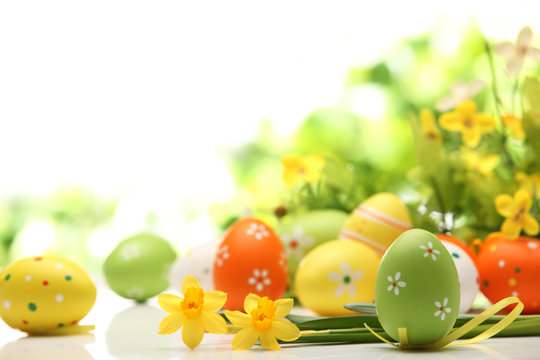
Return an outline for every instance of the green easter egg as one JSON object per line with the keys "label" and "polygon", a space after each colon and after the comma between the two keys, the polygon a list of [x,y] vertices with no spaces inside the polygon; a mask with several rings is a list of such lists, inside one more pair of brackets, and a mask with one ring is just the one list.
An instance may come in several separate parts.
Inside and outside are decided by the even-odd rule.
{"label": "green easter egg", "polygon": [[425,345],[435,342],[443,337],[452,329],[459,312],[460,296],[458,274],[451,255],[439,239],[429,232],[419,229],[411,229],[400,235],[388,249],[382,258],[375,282],[375,300],[378,317],[384,330],[395,340],[399,342],[398,329],[404,327],[407,331],[409,345]]}
{"label": "green easter egg", "polygon": [[167,241],[155,235],[147,233],[142,233],[121,241],[106,259],[103,267],[104,275],[111,289],[121,296],[141,302],[158,294],[166,290],[169,286],[168,277],[169,267],[176,258],[176,253]]}
{"label": "green easter egg", "polygon": [[348,216],[348,213],[333,209],[323,209],[319,210],[315,210],[302,214],[289,217],[277,225],[275,229],[283,244],[287,254],[289,280],[289,284],[294,284],[295,275],[300,261],[311,250],[321,244],[338,238],[339,233]]}

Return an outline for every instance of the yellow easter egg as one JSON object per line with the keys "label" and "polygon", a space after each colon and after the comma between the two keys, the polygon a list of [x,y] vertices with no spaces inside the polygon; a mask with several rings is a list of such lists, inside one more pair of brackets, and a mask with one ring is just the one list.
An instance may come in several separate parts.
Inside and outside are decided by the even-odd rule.
{"label": "yellow easter egg", "polygon": [[355,209],[350,215],[346,221],[340,233],[339,238],[355,240],[363,243],[369,246],[382,255],[395,239],[405,231],[412,228],[412,223],[407,208],[396,195],[389,193],[378,193],[368,198]]}
{"label": "yellow easter egg", "polygon": [[96,301],[96,287],[86,272],[74,262],[60,257],[44,255],[42,256],[22,259],[14,262],[5,269],[0,277],[0,316],[9,326],[31,334],[68,333],[78,326],[78,322],[90,311]]}
{"label": "yellow easter egg", "polygon": [[374,302],[375,280],[380,257],[376,252],[369,247],[359,242],[346,240],[334,240],[318,246],[306,255],[299,264],[295,279],[295,286],[298,298],[304,306],[323,316],[331,316],[350,315],[355,313],[344,308],[345,304],[353,302]]}

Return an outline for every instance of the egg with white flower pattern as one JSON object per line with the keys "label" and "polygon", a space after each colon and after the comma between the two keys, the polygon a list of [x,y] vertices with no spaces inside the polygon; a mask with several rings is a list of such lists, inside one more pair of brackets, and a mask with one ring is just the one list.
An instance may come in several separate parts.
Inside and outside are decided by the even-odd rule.
{"label": "egg with white flower pattern", "polygon": [[394,340],[399,341],[398,329],[402,328],[407,330],[408,344],[413,345],[425,345],[430,344],[442,338],[452,329],[458,314],[460,303],[460,298],[458,274],[451,255],[439,239],[429,232],[419,229],[413,229],[405,232],[396,239],[383,256],[377,273],[375,289],[375,300],[378,317],[383,328]]}
{"label": "egg with white flower pattern", "polygon": [[237,221],[227,230],[217,250],[213,266],[213,277],[215,290],[225,291],[228,295],[225,308],[231,310],[242,310],[245,297],[250,293],[265,296],[272,300],[276,300],[282,297],[286,289],[287,283],[287,262],[284,248],[273,229],[258,219],[248,217]]}
{"label": "egg with white flower pattern", "polygon": [[355,313],[344,308],[345,304],[355,302],[373,302],[374,298],[375,280],[380,257],[373,249],[361,243],[348,240],[333,240],[320,245],[307,254],[300,263],[296,274],[295,283],[296,293],[302,305],[323,316],[331,316],[350,315]]}
{"label": "egg with white flower pattern", "polygon": [[169,286],[168,280],[170,267],[172,263],[176,258],[176,253],[170,244],[164,239],[156,235],[148,233],[141,233],[120,242],[106,259],[103,266],[103,271],[108,284],[112,290],[121,296],[127,298],[142,302],[166,290]]}
{"label": "egg with white flower pattern", "polygon": [[289,285],[293,285],[296,272],[299,263],[305,255],[309,253],[315,247],[325,242],[337,239],[341,228],[349,215],[343,211],[332,209],[318,209],[305,213],[288,217],[279,223],[276,227],[276,232],[279,236],[285,248],[287,254],[289,278]]}

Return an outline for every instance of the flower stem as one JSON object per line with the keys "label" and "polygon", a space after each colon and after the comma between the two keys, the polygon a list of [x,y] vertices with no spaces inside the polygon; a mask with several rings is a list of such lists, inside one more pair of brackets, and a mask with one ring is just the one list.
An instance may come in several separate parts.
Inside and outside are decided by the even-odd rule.
{"label": "flower stem", "polygon": [[494,98],[496,102],[496,109],[501,128],[504,130],[502,122],[502,118],[500,108],[503,108],[504,112],[506,110],[502,101],[498,93],[498,91],[496,75],[493,56],[489,42],[485,39],[485,47],[489,62],[490,71],[492,80],[492,90]]}
{"label": "flower stem", "polygon": [[439,185],[435,177],[430,175],[429,179],[430,181],[435,194],[435,196],[439,205],[441,213],[443,214],[443,218],[441,231],[444,233],[449,231],[450,229],[447,228],[446,221],[444,220],[446,215],[447,211],[442,193]]}

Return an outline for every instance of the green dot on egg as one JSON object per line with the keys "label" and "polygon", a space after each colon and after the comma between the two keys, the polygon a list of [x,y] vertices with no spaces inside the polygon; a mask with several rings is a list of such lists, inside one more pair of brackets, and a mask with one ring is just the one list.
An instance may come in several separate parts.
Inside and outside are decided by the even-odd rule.
{"label": "green dot on egg", "polygon": [[484,280],[484,286],[487,287],[489,286],[489,284],[488,280]]}
{"label": "green dot on egg", "polygon": [[37,307],[35,303],[29,303],[28,306],[29,310],[32,311],[36,311],[37,309]]}
{"label": "green dot on egg", "polygon": [[351,280],[350,276],[344,276],[343,281],[345,284],[349,284],[351,281]]}
{"label": "green dot on egg", "polygon": [[11,275],[12,274],[7,274],[5,278],[6,282],[7,281],[10,279]]}
{"label": "green dot on egg", "polygon": [[459,254],[457,253],[451,253],[452,257],[456,258],[460,258]]}
{"label": "green dot on egg", "polygon": [[58,326],[58,327],[62,327],[65,325],[63,323],[59,323]]}
{"label": "green dot on egg", "polygon": [[515,267],[515,272],[518,273],[520,273],[521,270],[518,266],[516,269]]}
{"label": "green dot on egg", "polygon": [[66,275],[65,278],[67,281],[71,281],[72,280],[72,276],[70,275]]}

